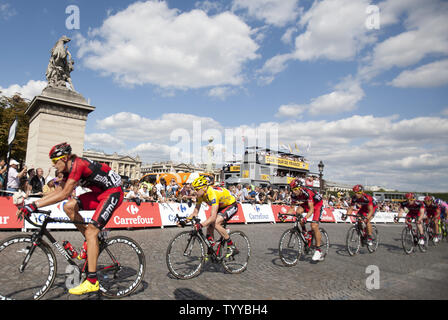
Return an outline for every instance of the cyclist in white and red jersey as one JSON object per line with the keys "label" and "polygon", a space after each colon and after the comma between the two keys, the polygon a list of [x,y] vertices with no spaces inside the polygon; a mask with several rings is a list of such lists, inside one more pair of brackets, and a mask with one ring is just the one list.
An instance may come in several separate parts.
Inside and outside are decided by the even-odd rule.
{"label": "cyclist in white and red jersey", "polygon": [[375,214],[378,207],[376,201],[373,197],[369,195],[364,192],[364,187],[359,184],[353,187],[353,192],[354,190],[356,196],[352,197],[351,203],[347,211],[347,215],[351,215],[355,206],[358,208],[357,214],[363,217],[366,224],[368,237],[367,238],[367,243],[369,246],[373,245],[372,234],[372,228],[371,221]]}
{"label": "cyclist in white and red jersey", "polygon": [[300,202],[302,203],[295,208],[292,206],[288,213],[294,212],[300,214],[307,212],[305,217],[301,220],[302,229],[306,231],[305,224],[306,220],[312,216],[311,228],[314,234],[316,241],[316,249],[314,254],[312,258],[313,261],[322,261],[322,255],[320,247],[321,245],[321,234],[319,228],[319,223],[322,211],[323,202],[322,197],[320,194],[308,188],[304,187],[304,183],[299,179],[295,179],[289,183],[292,191],[291,196],[291,203],[294,204]]}
{"label": "cyclist in white and red jersey", "polygon": [[[83,283],[76,287],[69,290],[69,293],[78,295],[99,290],[99,284],[96,273],[99,250],[98,234],[111,218],[116,208],[122,203],[123,197],[123,192],[121,184],[121,177],[105,164],[78,157],[71,153],[72,149],[70,145],[66,143],[62,143],[53,147],[50,152],[49,156],[57,172],[62,172],[66,177],[66,181],[63,188],[59,189],[36,201],[21,208],[22,213],[28,215],[39,208],[51,205],[66,199],[71,198],[64,204],[64,210],[71,220],[80,222],[84,221],[82,217],[79,213],[79,210],[96,210],[89,225],[76,225],[78,229],[84,236],[86,240],[86,244],[88,268],[87,278]],[[76,199],[71,197],[73,191],[78,185],[84,187],[89,188],[91,192],[83,194]]]}
{"label": "cyclist in white and red jersey", "polygon": [[398,216],[393,222],[397,222],[407,208],[408,212],[406,217],[410,218],[415,219],[418,231],[420,235],[419,244],[422,245],[425,243],[424,236],[422,221],[425,216],[425,206],[423,202],[417,201],[414,193],[409,193],[405,194],[406,201],[401,202],[399,211]]}

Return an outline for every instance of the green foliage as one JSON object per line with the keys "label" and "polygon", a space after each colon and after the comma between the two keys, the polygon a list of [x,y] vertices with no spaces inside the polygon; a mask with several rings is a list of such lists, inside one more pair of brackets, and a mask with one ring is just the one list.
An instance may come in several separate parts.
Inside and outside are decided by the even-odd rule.
{"label": "green foliage", "polygon": [[29,117],[24,114],[29,104],[18,95],[11,97],[0,96],[0,159],[6,159],[8,148],[8,139],[10,127],[17,115],[18,123],[17,130],[15,139],[12,145],[10,156],[19,162],[24,162],[26,155],[29,123]]}

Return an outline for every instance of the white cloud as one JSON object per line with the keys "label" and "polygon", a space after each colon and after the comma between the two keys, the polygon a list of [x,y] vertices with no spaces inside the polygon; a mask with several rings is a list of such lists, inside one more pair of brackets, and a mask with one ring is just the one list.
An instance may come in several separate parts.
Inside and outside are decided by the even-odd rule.
{"label": "white cloud", "polygon": [[281,117],[294,117],[301,116],[306,110],[312,115],[323,115],[340,113],[353,110],[357,107],[357,103],[364,97],[364,92],[357,81],[352,79],[351,77],[348,77],[336,86],[335,85],[335,90],[330,93],[325,94],[313,99],[310,103],[305,105],[299,104],[290,104],[281,106],[276,116]]}
{"label": "white cloud", "polygon": [[249,16],[263,21],[268,24],[271,24],[278,27],[282,27],[288,23],[295,21],[301,10],[298,5],[299,0],[234,0],[233,2],[232,9],[236,11],[242,9],[247,10]]}
{"label": "white cloud", "polygon": [[[294,51],[284,54],[279,54],[267,60],[259,72],[262,74],[268,74],[261,77],[266,83],[272,81],[274,75],[284,70],[287,62],[291,60],[308,61],[323,59],[334,61],[348,61],[355,58],[366,45],[374,43],[376,39],[375,35],[368,30],[365,26],[366,14],[366,9],[369,4],[369,0],[361,0],[357,1],[347,0],[325,0],[321,1],[315,1],[310,9],[301,15],[298,25],[305,30],[295,38],[295,46]],[[295,29],[290,29],[282,36],[282,41],[288,41]]]}
{"label": "white cloud", "polygon": [[0,20],[7,20],[16,15],[17,13],[17,11],[8,3],[0,3]]}
{"label": "white cloud", "polygon": [[371,55],[365,59],[369,62],[360,69],[360,73],[365,79],[369,80],[381,73],[394,67],[402,68],[414,65],[426,57],[434,55],[448,55],[448,21],[446,18],[448,15],[448,3],[437,0],[428,0],[422,5],[421,1],[411,1],[407,3],[399,1],[394,5],[395,0],[388,0],[379,5],[386,9],[390,8],[385,17],[386,24],[394,24],[400,21],[400,17],[405,16],[403,25],[406,30],[394,36],[389,37],[375,46]]}
{"label": "white cloud", "polygon": [[242,84],[245,78],[242,72],[244,64],[259,57],[257,53],[258,45],[251,38],[253,30],[238,17],[230,12],[225,12],[209,17],[202,9],[181,13],[178,9],[169,9],[166,2],[148,1],[134,3],[124,10],[108,17],[101,27],[90,32],[88,38],[78,36],[77,41],[80,47],[78,54],[84,65],[105,75],[113,75],[116,81],[124,85],[132,85],[153,84],[160,87],[181,89],[231,85],[236,86]]}
{"label": "white cloud", "polygon": [[46,86],[47,82],[43,81],[29,80],[26,84],[22,86],[18,84],[13,84],[6,88],[2,88],[0,85],[0,90],[4,96],[12,96],[16,94],[19,94],[24,98],[31,100],[37,95],[39,95]]}
{"label": "white cloud", "polygon": [[86,134],[85,137],[85,143],[89,146],[97,148],[99,147],[102,148],[116,148],[114,149],[126,147],[125,146],[125,144],[122,140],[115,137],[110,134],[104,133],[94,133],[90,134]]}
{"label": "white cloud", "polygon": [[416,88],[435,87],[442,86],[448,84],[448,59],[444,60],[438,61],[424,65],[413,70],[408,70],[404,71],[393,80],[390,83],[392,86],[406,88],[411,87]]}

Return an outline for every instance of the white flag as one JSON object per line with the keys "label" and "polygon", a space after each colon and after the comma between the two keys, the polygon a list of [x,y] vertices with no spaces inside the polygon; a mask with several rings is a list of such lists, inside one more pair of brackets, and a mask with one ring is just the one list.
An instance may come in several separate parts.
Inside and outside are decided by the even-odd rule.
{"label": "white flag", "polygon": [[17,118],[16,118],[11,126],[9,131],[8,144],[9,146],[14,140],[16,135],[16,131],[18,123]]}

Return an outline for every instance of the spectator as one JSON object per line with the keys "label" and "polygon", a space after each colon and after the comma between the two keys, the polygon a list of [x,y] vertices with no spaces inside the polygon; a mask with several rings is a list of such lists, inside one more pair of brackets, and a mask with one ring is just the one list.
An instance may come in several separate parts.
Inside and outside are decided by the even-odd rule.
{"label": "spectator", "polygon": [[32,187],[31,192],[33,194],[40,194],[40,196],[43,192],[43,187],[45,184],[45,179],[43,176],[43,169],[41,168],[37,168],[36,171],[36,175],[33,176],[30,181],[31,189]]}
{"label": "spectator", "polygon": [[138,196],[141,200],[146,201],[150,201],[153,199],[150,196],[147,185],[145,184],[143,184],[142,188],[140,188],[138,192]]}
{"label": "spectator", "polygon": [[11,191],[14,192],[18,191],[20,183],[20,179],[24,177],[26,178],[27,169],[26,165],[19,174],[18,169],[17,171],[19,163],[16,160],[12,159],[10,161],[10,166],[8,172],[8,174],[7,191]]}
{"label": "spectator", "polygon": [[47,184],[44,185],[42,191],[44,196],[45,196],[52,192],[56,190],[55,181],[55,179],[50,179]]}
{"label": "spectator", "polygon": [[162,202],[166,202],[167,201],[166,190],[166,182],[164,178],[160,178],[158,185],[157,183],[155,187],[156,189],[156,193],[158,201]]}
{"label": "spectator", "polygon": [[138,194],[138,187],[134,185],[135,186],[132,186],[130,191],[127,193],[125,197],[126,201],[133,202],[137,202],[135,203],[140,204],[140,200],[141,201]]}
{"label": "spectator", "polygon": [[0,162],[0,190],[3,190],[4,181],[5,177],[5,173],[7,169],[6,163],[5,160],[1,159]]}

